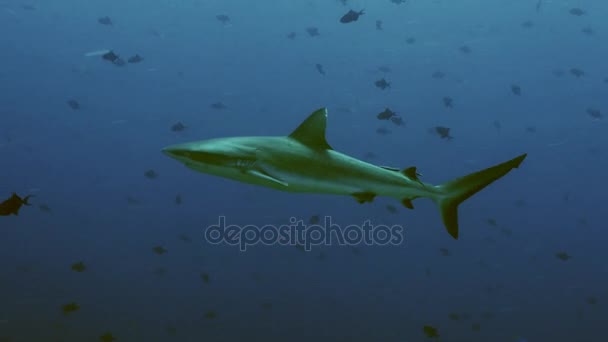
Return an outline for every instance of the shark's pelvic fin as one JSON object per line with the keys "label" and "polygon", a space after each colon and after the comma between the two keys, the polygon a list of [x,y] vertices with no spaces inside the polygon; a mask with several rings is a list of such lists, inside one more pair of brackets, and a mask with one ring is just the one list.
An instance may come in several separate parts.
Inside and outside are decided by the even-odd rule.
{"label": "shark's pelvic fin", "polygon": [[325,136],[326,130],[327,112],[327,108],[322,108],[314,112],[293,131],[289,136],[290,137],[310,147],[318,149],[326,149],[331,150],[332,148],[327,142]]}
{"label": "shark's pelvic fin", "polygon": [[254,176],[267,180],[268,180],[286,187],[289,185],[285,182],[263,171],[254,169],[250,169],[245,172],[247,173]]}
{"label": "shark's pelvic fin", "polygon": [[377,195],[378,194],[376,194],[372,192],[356,192],[358,193],[353,193],[352,196],[356,199],[358,203],[362,204],[368,202],[370,202],[371,203]]}
{"label": "shark's pelvic fin", "polygon": [[515,158],[500,164],[494,166],[436,186],[443,193],[434,199],[440,209],[443,222],[448,232],[453,238],[457,239],[459,234],[458,219],[458,215],[457,211],[458,205],[493,182],[506,174],[514,168],[518,168],[528,154],[523,154]]}

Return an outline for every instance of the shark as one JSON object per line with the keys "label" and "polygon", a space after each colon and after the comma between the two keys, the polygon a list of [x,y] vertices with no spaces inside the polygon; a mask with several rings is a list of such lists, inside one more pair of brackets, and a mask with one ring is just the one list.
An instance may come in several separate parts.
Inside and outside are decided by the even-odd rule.
{"label": "shark", "polygon": [[222,177],[241,182],[293,193],[309,193],[351,196],[359,203],[371,203],[378,195],[398,199],[405,208],[414,209],[412,201],[418,198],[429,198],[438,205],[443,224],[448,233],[455,239],[459,238],[458,207],[465,200],[514,169],[519,167],[528,154],[522,154],[512,159],[477,172],[436,185],[423,182],[420,174],[414,165],[402,169],[375,165],[339,152],[332,148],[326,140],[326,132],[328,112],[324,107],[313,112],[288,136],[259,136],[218,138],[172,145],[163,148],[161,152],[182,163],[187,167],[201,173]]}

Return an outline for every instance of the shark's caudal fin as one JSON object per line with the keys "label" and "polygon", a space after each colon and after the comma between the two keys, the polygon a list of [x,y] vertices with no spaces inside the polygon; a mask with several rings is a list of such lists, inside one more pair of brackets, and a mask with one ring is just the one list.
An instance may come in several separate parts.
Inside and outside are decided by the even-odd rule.
{"label": "shark's caudal fin", "polygon": [[443,194],[434,199],[440,209],[443,222],[448,232],[454,239],[458,238],[459,231],[458,224],[458,212],[457,214],[458,205],[493,182],[506,174],[511,170],[518,167],[528,154],[523,154],[515,158],[494,166],[436,186]]}

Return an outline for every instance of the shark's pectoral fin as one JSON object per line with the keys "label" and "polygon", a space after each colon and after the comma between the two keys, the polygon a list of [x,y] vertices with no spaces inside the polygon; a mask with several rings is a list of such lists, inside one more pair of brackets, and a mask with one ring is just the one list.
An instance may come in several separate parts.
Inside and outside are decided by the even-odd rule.
{"label": "shark's pectoral fin", "polygon": [[288,186],[288,183],[287,183],[280,179],[269,174],[268,173],[261,170],[251,169],[245,171],[247,174],[266,180],[279,184],[286,187]]}
{"label": "shark's pectoral fin", "polygon": [[362,204],[368,202],[372,202],[376,196],[376,194],[372,192],[356,192],[358,193],[353,193],[352,196],[356,199],[358,203]]}
{"label": "shark's pectoral fin", "polygon": [[401,201],[402,205],[409,209],[414,209],[414,207],[412,203],[412,200],[408,198],[406,198]]}

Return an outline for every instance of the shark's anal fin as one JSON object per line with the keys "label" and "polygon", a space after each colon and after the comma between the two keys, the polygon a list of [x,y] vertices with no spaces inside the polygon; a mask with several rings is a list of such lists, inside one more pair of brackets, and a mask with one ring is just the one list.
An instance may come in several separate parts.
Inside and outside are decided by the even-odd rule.
{"label": "shark's anal fin", "polygon": [[401,201],[402,205],[409,209],[414,209],[414,207],[412,203],[412,200],[408,198],[406,198]]}
{"label": "shark's anal fin", "polygon": [[358,193],[353,193],[352,196],[356,199],[358,203],[362,204],[368,202],[372,202],[376,196],[376,194],[372,192],[356,192]]}
{"label": "shark's anal fin", "polygon": [[322,108],[314,112],[293,131],[289,136],[289,137],[298,141],[303,144],[316,149],[324,149],[331,150],[332,148],[327,142],[325,136],[326,132],[327,108]]}
{"label": "shark's anal fin", "polygon": [[287,187],[288,183],[285,182],[275,177],[274,177],[267,173],[260,170],[252,169],[250,169],[245,171],[247,174],[267,180],[281,185]]}

